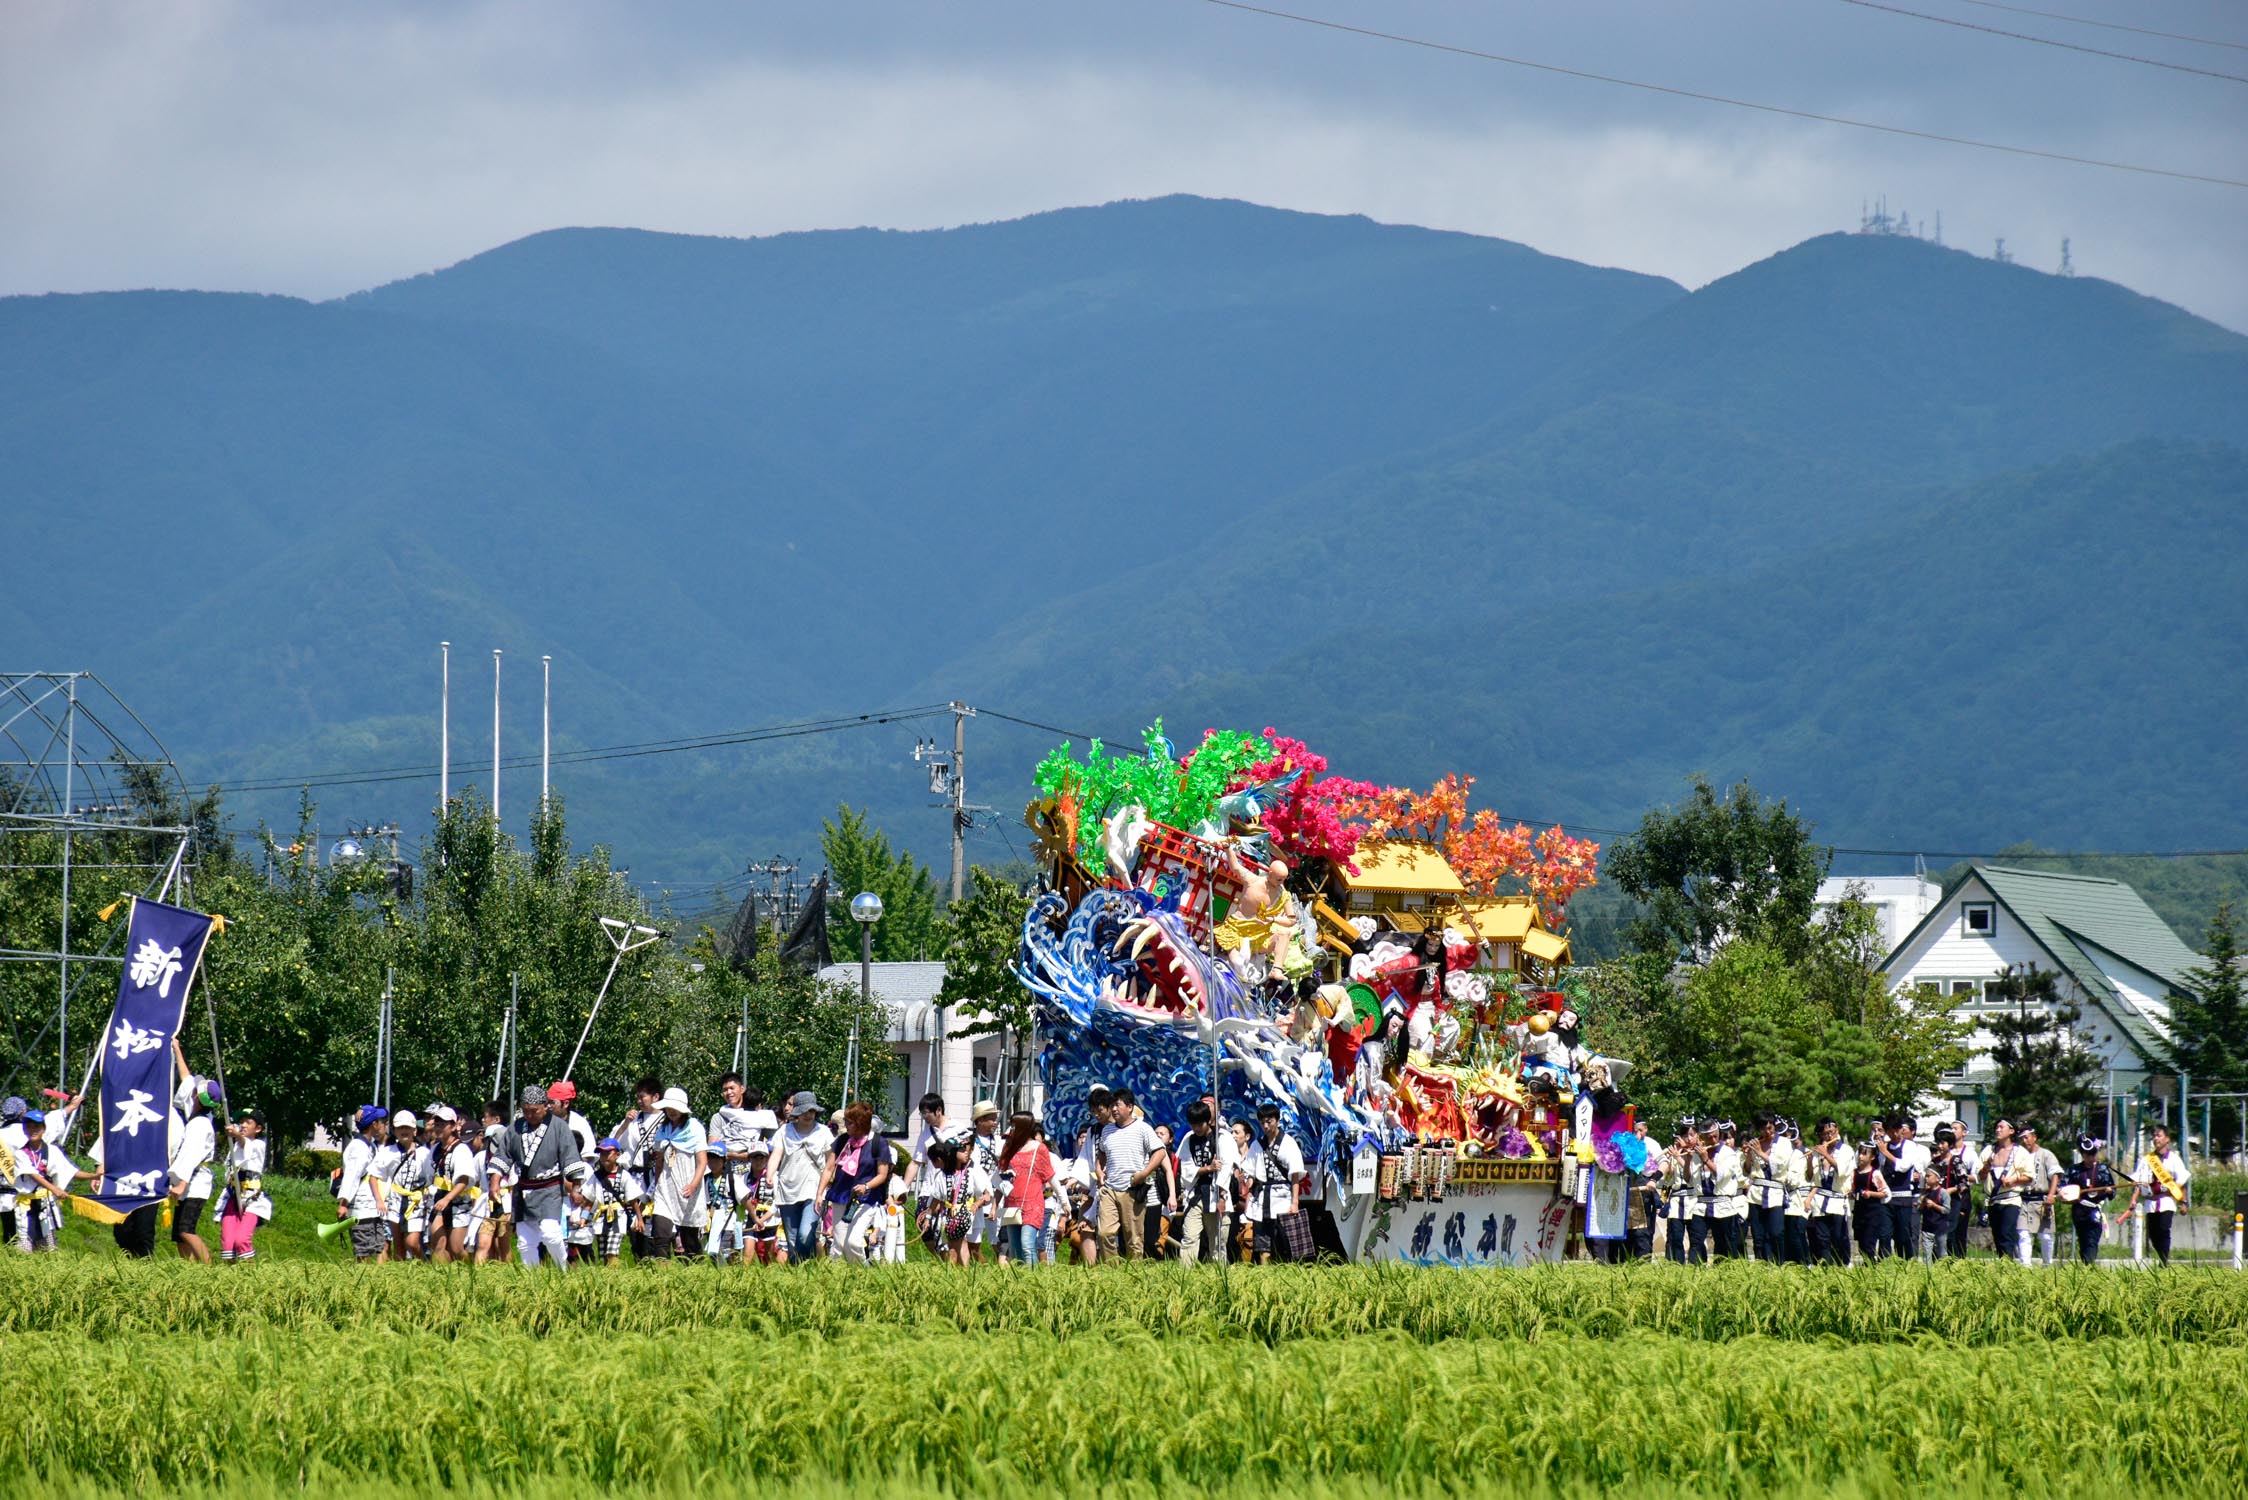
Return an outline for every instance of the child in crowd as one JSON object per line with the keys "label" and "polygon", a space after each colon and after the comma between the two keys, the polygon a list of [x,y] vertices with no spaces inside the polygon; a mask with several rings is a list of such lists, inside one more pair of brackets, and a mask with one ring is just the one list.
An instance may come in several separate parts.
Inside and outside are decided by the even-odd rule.
{"label": "child in crowd", "polygon": [[25,1143],[13,1153],[14,1180],[19,1249],[27,1253],[41,1253],[54,1250],[60,1225],[60,1201],[74,1172],[65,1153],[50,1146],[46,1139],[46,1115],[40,1110],[26,1110],[21,1120]]}
{"label": "child in crowd", "polygon": [[746,1259],[759,1263],[785,1265],[788,1259],[786,1243],[780,1234],[780,1222],[775,1197],[775,1186],[766,1169],[771,1153],[770,1146],[761,1140],[750,1145],[747,1161],[750,1175],[749,1194],[742,1206],[745,1228]]}
{"label": "child in crowd", "polygon": [[253,1110],[245,1112],[226,1129],[229,1140],[225,1193],[221,1211],[221,1260],[246,1264],[255,1258],[254,1236],[259,1223],[271,1219],[272,1203],[261,1182],[268,1162],[261,1117]]}

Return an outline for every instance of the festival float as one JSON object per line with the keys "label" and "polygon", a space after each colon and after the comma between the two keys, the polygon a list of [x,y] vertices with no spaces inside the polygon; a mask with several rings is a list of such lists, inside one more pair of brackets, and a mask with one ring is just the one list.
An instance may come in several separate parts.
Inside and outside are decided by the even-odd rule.
{"label": "festival float", "polygon": [[1426,793],[1331,777],[1326,759],[1278,732],[1211,731],[1181,755],[1156,724],[1138,755],[1061,745],[1040,764],[1027,816],[1047,878],[1027,915],[1016,970],[1039,1009],[1047,1131],[1058,1146],[1076,1141],[1092,1087],[1130,1087],[1150,1119],[1183,1134],[1188,1104],[1214,1094],[1224,1119],[1248,1118],[1269,1101],[1327,1188],[1325,1200],[1351,1258],[1471,1267],[1559,1260],[1578,1241],[1623,1238],[1629,1175],[1646,1164],[1622,1090],[1629,1063],[1590,1051],[1581,1032],[1562,922],[1568,898],[1594,882],[1597,844],[1467,811],[1472,778],[1448,777]]}

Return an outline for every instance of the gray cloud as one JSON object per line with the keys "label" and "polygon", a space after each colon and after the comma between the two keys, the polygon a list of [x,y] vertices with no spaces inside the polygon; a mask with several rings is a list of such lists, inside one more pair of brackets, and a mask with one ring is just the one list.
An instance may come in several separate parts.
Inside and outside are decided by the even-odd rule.
{"label": "gray cloud", "polygon": [[[1061,205],[1187,191],[1497,234],[1573,257],[1705,282],[1809,235],[1854,223],[1860,198],[1884,192],[1920,217],[1942,210],[1947,241],[1986,251],[2000,234],[2027,264],[2051,265],[2069,235],[2079,267],[2248,328],[2248,193],[1975,152],[1645,95],[1247,16],[1198,3],[641,7],[496,3],[355,8],[234,3],[7,7],[0,30],[0,292],[184,285],[329,296],[442,264],[540,228],[593,222],[727,235],[858,224],[924,227],[1012,216]],[[1901,125],[2234,176],[2242,175],[2248,88],[1975,35],[1824,0],[1590,0],[1583,4],[1295,1],[1305,12],[1575,66]],[[2235,71],[2241,55],[1924,2],[1916,7]],[[2248,31],[2226,4],[2164,4],[2164,28],[2216,36]]]}

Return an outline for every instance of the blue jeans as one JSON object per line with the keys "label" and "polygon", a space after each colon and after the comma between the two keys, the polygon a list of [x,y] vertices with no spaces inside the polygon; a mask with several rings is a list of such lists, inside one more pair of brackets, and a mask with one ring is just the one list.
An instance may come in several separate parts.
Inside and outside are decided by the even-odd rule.
{"label": "blue jeans", "polygon": [[791,1261],[800,1264],[816,1258],[819,1205],[816,1199],[778,1207],[778,1214],[787,1243]]}
{"label": "blue jeans", "polygon": [[1000,1255],[1002,1259],[1012,1259],[1023,1265],[1038,1264],[1042,1231],[1036,1227],[1018,1224],[1000,1226]]}

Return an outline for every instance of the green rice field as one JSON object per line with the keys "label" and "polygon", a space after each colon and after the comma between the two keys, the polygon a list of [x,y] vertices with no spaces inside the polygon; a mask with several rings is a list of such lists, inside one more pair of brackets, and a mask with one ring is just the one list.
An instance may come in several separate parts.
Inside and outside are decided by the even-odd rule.
{"label": "green rice field", "polygon": [[843,1268],[628,1268],[592,1273],[289,1262],[212,1269],[75,1256],[0,1259],[0,1342],[8,1367],[70,1397],[21,1403],[0,1432],[0,1468],[42,1495],[679,1495],[788,1489],[794,1497],[1053,1493],[1266,1495],[1913,1494],[2237,1493],[2248,1453],[2248,1278],[2205,1269],[2029,1271],[2001,1264],[1895,1265],[1810,1274],[1753,1265],[1588,1267],[1465,1273],[1387,1268]]}

